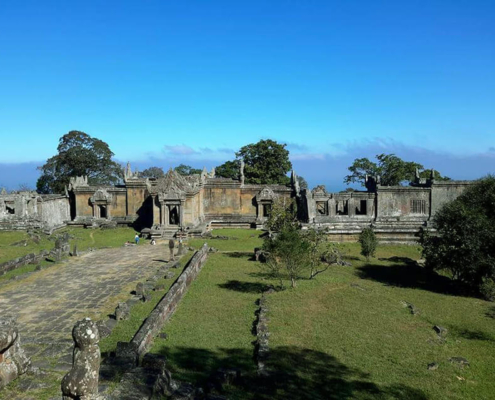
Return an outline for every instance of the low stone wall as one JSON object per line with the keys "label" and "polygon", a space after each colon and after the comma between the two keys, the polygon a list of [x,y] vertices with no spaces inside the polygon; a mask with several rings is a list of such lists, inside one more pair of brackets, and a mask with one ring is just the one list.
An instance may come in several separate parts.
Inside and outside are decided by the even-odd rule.
{"label": "low stone wall", "polygon": [[24,256],[11,260],[5,262],[0,265],[0,275],[3,275],[8,272],[28,264],[36,264],[48,256],[49,252],[48,250],[42,250],[39,254],[31,253]]}
{"label": "low stone wall", "polygon": [[62,257],[69,255],[70,248],[68,243],[69,239],[68,234],[56,240],[55,247],[51,251],[47,250],[43,250],[38,253],[39,254],[31,253],[21,257],[10,260],[0,264],[0,275],[3,275],[8,272],[15,269],[19,268],[28,264],[36,264],[43,260],[47,258],[51,258],[55,261],[59,261]]}
{"label": "low stone wall", "polygon": [[150,348],[154,338],[160,331],[164,324],[174,313],[179,302],[206,262],[209,247],[205,244],[202,248],[195,253],[179,277],[176,281],[150,314],[133,338],[130,343],[125,343],[119,342],[117,348],[117,358],[123,361],[125,360],[131,364],[137,365],[138,361]]}

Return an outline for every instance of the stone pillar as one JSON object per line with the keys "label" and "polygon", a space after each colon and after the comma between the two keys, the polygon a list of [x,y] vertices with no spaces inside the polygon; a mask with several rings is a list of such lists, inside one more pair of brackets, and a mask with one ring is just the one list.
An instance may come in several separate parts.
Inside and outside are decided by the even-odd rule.
{"label": "stone pillar", "polygon": [[74,342],[73,363],[71,371],[63,377],[61,387],[64,400],[76,399],[93,400],[98,399],[98,384],[101,355],[98,343],[100,338],[96,323],[88,318],[75,323],[72,334]]}
{"label": "stone pillar", "polygon": [[335,217],[336,211],[336,205],[335,200],[336,199],[332,198],[328,200],[328,205],[327,203],[328,211],[328,216],[333,217]]}
{"label": "stone pillar", "polygon": [[165,225],[166,205],[162,203],[160,205],[160,225],[164,226]]}
{"label": "stone pillar", "polygon": [[0,389],[15,379],[20,375],[26,373],[31,364],[31,360],[25,355],[20,343],[20,338],[14,318],[9,316],[2,316],[0,319]]}
{"label": "stone pillar", "polygon": [[170,216],[170,208],[168,204],[164,205],[164,207],[165,212],[164,215],[164,226],[167,227],[169,226]]}
{"label": "stone pillar", "polygon": [[374,213],[374,200],[372,199],[367,199],[366,202],[366,215],[370,217],[372,217]]}
{"label": "stone pillar", "polygon": [[348,214],[349,217],[353,217],[355,216],[356,206],[354,200],[354,198],[350,197],[347,202]]}
{"label": "stone pillar", "polygon": [[185,204],[185,200],[181,200],[180,202],[179,211],[179,227],[181,227],[185,226],[184,215]]}

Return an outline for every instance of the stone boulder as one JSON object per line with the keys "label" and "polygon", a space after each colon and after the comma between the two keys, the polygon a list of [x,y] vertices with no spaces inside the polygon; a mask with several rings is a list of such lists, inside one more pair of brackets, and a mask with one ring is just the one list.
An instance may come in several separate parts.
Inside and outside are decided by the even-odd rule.
{"label": "stone boulder", "polygon": [[61,387],[64,400],[74,399],[85,400],[95,400],[99,398],[98,393],[98,385],[101,356],[98,343],[100,339],[97,324],[89,318],[85,318],[75,324],[72,334],[74,342],[73,363],[71,371],[65,375],[62,381]]}
{"label": "stone boulder", "polygon": [[20,343],[20,336],[14,318],[9,316],[2,316],[0,319],[0,389],[17,378],[20,375],[26,373],[31,364],[31,360],[25,355]]}
{"label": "stone boulder", "polygon": [[130,313],[130,309],[127,303],[123,302],[119,302],[116,308],[114,313],[116,321],[117,320],[125,320],[129,318]]}

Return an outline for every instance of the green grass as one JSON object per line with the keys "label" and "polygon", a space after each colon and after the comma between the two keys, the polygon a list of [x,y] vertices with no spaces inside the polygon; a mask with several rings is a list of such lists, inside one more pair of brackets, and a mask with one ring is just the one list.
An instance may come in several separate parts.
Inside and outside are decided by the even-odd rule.
{"label": "green grass", "polygon": [[[166,355],[175,378],[192,381],[203,380],[219,366],[241,366],[246,377],[240,387],[227,389],[228,398],[239,399],[338,399],[342,398],[369,399],[489,399],[495,392],[495,306],[480,299],[457,295],[456,288],[447,277],[429,274],[412,262],[421,257],[418,246],[394,245],[379,245],[377,256],[368,263],[359,254],[359,244],[347,243],[342,245],[353,267],[332,267],[314,280],[300,279],[296,289],[289,289],[268,295],[271,356],[268,365],[276,372],[268,382],[254,375],[252,325],[255,307],[253,303],[262,287],[271,282],[257,263],[240,254],[213,254],[179,306],[173,319],[163,328],[170,338],[156,341],[152,351]],[[208,241],[220,250],[245,252],[253,249],[241,240],[223,241]],[[462,369],[447,360],[457,356],[466,357],[471,365]],[[443,343],[432,329],[435,324],[449,329],[446,339]],[[418,315],[412,315],[403,302],[413,303],[422,312]],[[252,231],[235,231],[237,236],[251,240]],[[438,370],[429,371],[426,366],[434,361],[439,364]],[[230,236],[226,229],[213,233]]]}
{"label": "green grass", "polygon": [[[137,302],[131,309],[129,319],[118,322],[111,335],[101,340],[100,347],[102,354],[106,355],[116,350],[117,342],[129,342],[138,330],[144,321],[169,289],[183,270],[179,268],[175,270],[177,275],[172,279],[161,279],[156,282],[156,284],[164,284],[164,290],[154,291],[151,292],[152,298],[150,302]],[[184,267],[193,255],[192,251],[181,258],[181,266]]]}
{"label": "green grass", "polygon": [[[50,249],[54,247],[54,242],[50,241],[46,235],[41,235],[41,239],[39,243],[36,243],[29,238],[29,236],[26,232],[18,231],[0,231],[0,263],[32,253],[37,253],[44,249]],[[12,244],[23,240],[27,240],[27,246],[11,246]]]}
{"label": "green grass", "polygon": [[259,271],[257,264],[244,256],[217,253],[210,255],[198,277],[192,284],[173,317],[162,330],[168,334],[168,339],[156,339],[152,351],[166,356],[175,378],[191,381],[203,380],[220,366],[239,367],[246,371],[253,371],[252,356],[253,352],[251,328],[255,317],[256,304],[262,285],[256,275]]}
{"label": "green grass", "polygon": [[[52,236],[41,234],[39,243],[35,243],[26,232],[17,231],[11,232],[0,232],[0,263],[32,253],[38,253],[42,250],[50,250],[54,248],[56,236],[67,232],[70,236],[69,242],[72,251],[76,243],[79,251],[84,251],[90,248],[119,247],[123,245],[126,241],[133,241],[135,233],[134,229],[126,227],[108,230],[94,229],[86,229],[79,227],[68,227],[58,231]],[[35,270],[36,265],[25,265],[0,276],[0,281],[10,279],[15,276],[19,276]],[[26,246],[12,246],[12,244],[24,240],[28,241]],[[39,263],[43,268],[54,264],[44,260]]]}
{"label": "green grass", "polygon": [[199,249],[206,241],[210,247],[214,247],[220,251],[230,251],[247,252],[252,253],[255,247],[261,247],[263,240],[259,236],[263,234],[264,232],[246,229],[218,229],[212,231],[212,236],[226,236],[230,238],[238,238],[229,240],[205,238],[197,239],[193,239],[189,240],[189,246]]}

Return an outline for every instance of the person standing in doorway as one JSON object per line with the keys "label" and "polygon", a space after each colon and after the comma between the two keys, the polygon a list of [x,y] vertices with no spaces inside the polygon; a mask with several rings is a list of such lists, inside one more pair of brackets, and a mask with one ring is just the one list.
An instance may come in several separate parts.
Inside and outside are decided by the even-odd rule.
{"label": "person standing in doorway", "polygon": [[139,236],[137,232],[134,239],[136,244],[137,246],[139,243]]}

